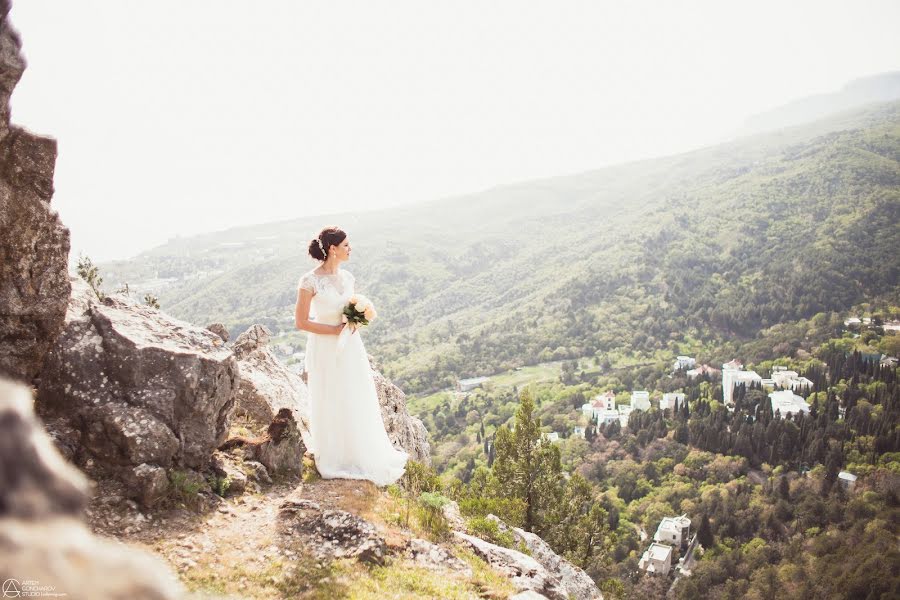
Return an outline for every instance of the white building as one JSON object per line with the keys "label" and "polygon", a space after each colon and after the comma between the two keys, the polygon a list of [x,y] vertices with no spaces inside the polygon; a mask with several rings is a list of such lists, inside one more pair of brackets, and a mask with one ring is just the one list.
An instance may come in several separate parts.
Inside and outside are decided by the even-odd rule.
{"label": "white building", "polygon": [[855,486],[857,476],[851,472],[845,471],[840,471],[838,475],[838,480],[840,484],[845,488],[843,489],[852,490]]}
{"label": "white building", "polygon": [[573,428],[573,434],[571,434],[575,437],[579,437],[583,439],[585,438],[585,427],[576,426],[574,427]]}
{"label": "white building", "polygon": [[[632,407],[627,405],[617,406],[615,400],[615,395],[611,390],[595,397],[592,402],[582,405],[582,411],[584,415],[599,425],[608,425],[618,421],[622,427],[626,427],[629,416],[632,411]],[[649,408],[649,392],[639,392],[647,395],[647,407]]]}
{"label": "white building", "polygon": [[672,551],[672,547],[667,545],[654,542],[650,546],[643,554],[639,562],[639,568],[645,570],[649,573],[667,575],[671,569]]}
{"label": "white building", "polygon": [[465,392],[479,387],[490,379],[489,377],[476,377],[474,378],[464,379],[458,380],[457,387],[458,391]]}
{"label": "white building", "polygon": [[611,390],[595,397],[590,403],[585,403],[582,407],[582,411],[584,415],[593,421],[601,419],[604,414],[610,411],[616,412],[615,395]]}
{"label": "white building", "polygon": [[688,369],[692,369],[696,365],[696,361],[694,358],[686,356],[677,356],[673,366],[673,370]]}
{"label": "white building", "polygon": [[655,542],[662,542],[680,546],[687,544],[689,538],[691,521],[685,515],[677,517],[667,517],[663,518],[659,525],[653,538]]}
{"label": "white building", "polygon": [[646,391],[633,391],[631,395],[631,410],[642,410],[646,411],[650,409],[650,394]]}
{"label": "white building", "polygon": [[799,390],[807,389],[812,390],[813,386],[813,382],[806,377],[800,377],[796,371],[787,370],[782,367],[773,367],[772,379],[776,385],[784,389]]}
{"label": "white building", "polygon": [[548,439],[551,442],[555,442],[559,441],[559,436],[558,432],[542,432],[540,436],[544,439]]}
{"label": "white building", "polygon": [[610,410],[605,410],[600,413],[598,417],[598,425],[602,425],[604,424],[608,425],[616,421],[621,421],[621,415],[620,411],[616,409]]}
{"label": "white building", "polygon": [[664,393],[659,405],[661,410],[670,409],[677,410],[685,401],[685,393]]}
{"label": "white building", "polygon": [[754,371],[744,371],[742,363],[736,360],[733,360],[728,363],[723,364],[722,376],[723,380],[723,399],[725,404],[729,406],[733,404],[733,395],[734,387],[740,384],[748,386],[752,383],[762,383],[762,378]]}
{"label": "white building", "polygon": [[614,410],[616,407],[615,397],[615,393],[611,391],[608,391],[595,397],[595,399],[603,403],[605,410]]}
{"label": "white building", "polygon": [[801,397],[795,394],[790,390],[774,391],[769,394],[773,415],[776,411],[780,411],[781,418],[785,418],[790,414],[797,414],[800,412],[809,413],[810,408],[808,403]]}
{"label": "white building", "polygon": [[723,364],[722,367],[723,372],[727,370],[735,370],[739,371],[743,369],[743,364],[739,361],[737,359],[733,359],[733,360]]}

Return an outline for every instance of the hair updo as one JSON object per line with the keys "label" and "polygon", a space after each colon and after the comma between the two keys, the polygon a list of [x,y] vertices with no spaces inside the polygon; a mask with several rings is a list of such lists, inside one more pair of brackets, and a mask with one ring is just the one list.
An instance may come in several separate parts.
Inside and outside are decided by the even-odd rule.
{"label": "hair updo", "polygon": [[316,260],[322,261],[326,260],[328,251],[331,246],[339,245],[348,235],[338,227],[327,227],[322,229],[318,236],[310,241],[308,249],[309,255]]}

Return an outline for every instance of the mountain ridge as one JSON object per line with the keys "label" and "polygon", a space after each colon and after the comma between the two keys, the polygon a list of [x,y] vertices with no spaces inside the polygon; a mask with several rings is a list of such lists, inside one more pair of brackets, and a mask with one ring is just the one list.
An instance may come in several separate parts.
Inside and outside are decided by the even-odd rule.
{"label": "mountain ridge", "polygon": [[[696,287],[726,303],[759,294],[765,279],[794,272],[788,254],[813,249],[804,240],[812,216],[828,220],[827,229],[815,229],[819,244],[836,265],[851,239],[868,244],[888,272],[866,259],[869,276],[879,272],[876,294],[886,292],[898,266],[884,250],[895,235],[890,226],[897,209],[900,102],[873,105],[809,124],[660,159],[649,159],[574,175],[500,186],[488,192],[365,215],[349,230],[357,253],[349,266],[368,295],[379,302],[382,316],[366,334],[371,348],[382,360],[390,376],[414,393],[453,384],[454,378],[502,370],[535,361],[605,353],[626,342],[649,353],[677,331],[689,331],[712,317],[720,336],[753,334],[753,329],[769,325],[779,309],[800,317],[824,302],[810,300],[795,314],[789,306],[790,293],[762,298],[772,310],[757,315],[742,332],[732,327],[741,318],[716,302],[673,301],[666,290],[689,294]],[[278,236],[270,245],[244,237],[239,247],[195,247],[201,258],[159,253],[147,265],[179,277],[197,270],[197,263],[222,269],[201,282],[184,279],[159,293],[165,308],[185,320],[222,321],[231,328],[262,322],[301,345],[290,325],[297,277],[314,264],[304,256],[307,232],[298,220],[271,225],[268,234]],[[878,216],[884,240],[866,240],[859,234],[866,215]],[[771,263],[753,262],[756,274],[739,275],[753,253],[768,256]],[[112,268],[113,278],[135,281],[142,270]],[[636,323],[640,334],[653,338],[649,344],[631,337]],[[483,335],[490,342],[480,350],[470,340]],[[839,236],[835,246],[823,240],[829,231]],[[670,306],[678,310],[673,320],[663,315]],[[829,269],[815,269],[803,267],[817,277]],[[838,286],[835,282],[818,282],[819,288]],[[844,306],[857,298],[841,297]]]}

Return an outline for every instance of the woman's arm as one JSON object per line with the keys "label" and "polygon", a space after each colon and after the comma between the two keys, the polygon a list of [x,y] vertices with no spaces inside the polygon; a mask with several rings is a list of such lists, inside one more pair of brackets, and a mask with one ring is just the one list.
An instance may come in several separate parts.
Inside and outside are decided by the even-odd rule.
{"label": "woman's arm", "polygon": [[341,331],[344,325],[332,325],[317,323],[313,321],[309,320],[309,313],[312,296],[312,292],[301,287],[298,291],[298,297],[295,309],[295,327],[300,330],[303,330],[318,334],[331,335],[338,335]]}

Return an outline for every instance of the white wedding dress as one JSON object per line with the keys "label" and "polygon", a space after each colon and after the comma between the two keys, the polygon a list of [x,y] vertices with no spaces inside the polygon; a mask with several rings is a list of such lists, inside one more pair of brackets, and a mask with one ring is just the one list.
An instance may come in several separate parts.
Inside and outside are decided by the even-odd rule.
{"label": "white wedding dress", "polygon": [[[310,417],[311,451],[315,458],[316,467],[323,478],[367,479],[381,486],[393,483],[403,475],[409,454],[394,448],[385,430],[372,371],[360,334],[362,330],[356,330],[339,349],[337,335],[308,333],[306,360],[310,398]],[[341,323],[342,312],[354,292],[354,278],[351,273],[339,269],[337,274],[323,275],[310,271],[301,277],[298,287],[313,291],[310,313],[317,323],[336,325]]]}

